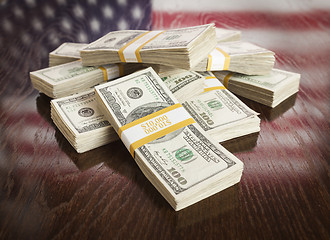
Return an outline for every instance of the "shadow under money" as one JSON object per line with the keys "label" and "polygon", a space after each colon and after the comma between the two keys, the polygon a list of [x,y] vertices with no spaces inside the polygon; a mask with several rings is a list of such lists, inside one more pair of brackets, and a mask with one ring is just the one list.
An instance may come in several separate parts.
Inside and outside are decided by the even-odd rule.
{"label": "shadow under money", "polygon": [[51,109],[50,105],[50,101],[53,99],[51,98],[46,95],[40,92],[36,99],[36,105],[37,111],[44,120],[45,120],[52,125],[55,126],[51,118],[51,114],[50,109]]}
{"label": "shadow under money", "polygon": [[219,143],[229,151],[233,153],[248,151],[252,150],[257,144],[257,140],[259,135],[259,132],[255,132],[257,133],[252,133],[247,135],[235,138],[222,142]]}
{"label": "shadow under money", "polygon": [[274,108],[272,108],[268,106],[262,104],[243,97],[236,95],[239,99],[243,101],[246,105],[255,111],[261,114],[258,116],[263,120],[272,121],[279,117],[287,111],[294,106],[297,96],[298,93],[295,93]]}

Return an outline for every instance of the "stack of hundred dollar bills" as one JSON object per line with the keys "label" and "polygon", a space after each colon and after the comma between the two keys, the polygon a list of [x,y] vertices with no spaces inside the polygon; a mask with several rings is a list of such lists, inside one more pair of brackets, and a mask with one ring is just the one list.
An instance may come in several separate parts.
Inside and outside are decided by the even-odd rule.
{"label": "stack of hundred dollar bills", "polygon": [[77,43],[67,42],[62,44],[57,48],[51,52],[49,54],[49,65],[50,67],[70,62],[75,61],[80,59],[80,50],[81,50],[89,44],[79,43]]}
{"label": "stack of hundred dollar bills", "polygon": [[214,49],[216,45],[216,34],[214,24],[205,25],[164,31],[154,31],[128,30],[111,32],[85,47],[80,52],[83,65],[98,65],[122,62],[136,62],[174,66],[185,69],[190,69],[199,63],[203,58],[206,55]]}
{"label": "stack of hundred dollar bills", "polygon": [[204,131],[200,127],[176,99],[153,69],[149,68],[127,76],[95,87],[96,96],[101,109],[132,155],[143,173],[175,210],[179,210],[197,202],[226,188],[240,181],[243,168],[243,163],[215,141]]}
{"label": "stack of hundred dollar bills", "polygon": [[260,131],[260,119],[257,114],[232,93],[234,93],[269,106],[274,107],[299,90],[299,75],[272,68],[275,61],[274,52],[248,42],[240,41],[241,32],[236,30],[216,29],[213,24],[162,31],[152,31],[130,30],[112,32],[89,44],[64,43],[49,54],[49,67],[31,72],[30,77],[34,87],[51,98],[51,117],[58,128],[79,154],[118,140],[122,141],[144,174],[175,210],[184,208],[239,182],[243,171],[243,163],[218,143]]}

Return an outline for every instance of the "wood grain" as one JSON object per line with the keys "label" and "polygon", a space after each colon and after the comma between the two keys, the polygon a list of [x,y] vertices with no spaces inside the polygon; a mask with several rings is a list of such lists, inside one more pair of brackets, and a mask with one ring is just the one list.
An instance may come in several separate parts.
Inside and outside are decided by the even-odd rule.
{"label": "wood grain", "polygon": [[[329,136],[329,95],[330,57],[322,52],[328,50],[312,45],[313,51],[282,48],[280,43],[272,48],[277,54],[277,67],[301,73],[301,83],[299,92],[274,109],[241,98],[252,108],[259,112],[262,120],[260,133],[228,141],[223,144],[243,161],[245,166],[241,182],[236,185],[179,212],[175,212],[144,176],[121,142],[116,142],[82,154],[77,154],[50,119],[50,99],[34,90],[27,75],[30,70],[41,68],[48,59],[21,46],[17,49],[27,58],[19,61],[7,52],[1,52],[1,57],[10,59],[1,65],[0,77],[0,239],[271,239],[329,239],[329,161],[330,157]],[[260,27],[272,30],[274,25],[279,34],[286,34],[295,29],[284,25],[289,21],[291,26],[301,27],[305,24],[308,31],[318,28],[316,33],[329,32],[329,17],[318,17],[308,24],[312,12],[305,18],[301,14],[299,19],[289,18],[281,25],[262,15],[261,20],[267,21]],[[226,24],[232,28],[245,28],[243,22],[236,26],[234,21]],[[258,23],[261,15],[249,16]],[[38,49],[40,42],[33,42],[33,49]],[[315,40],[306,38],[308,44],[313,45]],[[308,60],[302,58],[302,52],[309,56]],[[318,40],[326,45],[328,39]],[[267,40],[258,40],[267,46]],[[290,38],[290,42],[301,41]]]}

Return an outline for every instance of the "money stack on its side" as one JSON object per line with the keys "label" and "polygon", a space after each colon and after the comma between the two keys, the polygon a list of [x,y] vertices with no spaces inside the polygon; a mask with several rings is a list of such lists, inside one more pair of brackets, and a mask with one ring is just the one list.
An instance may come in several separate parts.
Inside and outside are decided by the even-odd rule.
{"label": "money stack on its side", "polygon": [[215,75],[229,90],[238,95],[252,100],[271,107],[273,108],[295,93],[299,91],[300,74],[277,69],[273,69],[269,74],[261,76],[249,76],[241,74],[229,72],[214,72]]}
{"label": "money stack on its side", "polygon": [[[49,66],[54,66],[62,64],[69,62],[75,61],[80,59],[80,50],[81,50],[87,46],[89,44],[83,43],[77,43],[67,42],[62,44],[57,48],[51,52],[49,54]],[[231,30],[220,28],[216,28],[216,39],[218,43],[232,41],[236,41],[240,40],[241,35],[241,31],[235,30]]]}
{"label": "money stack on its side", "polygon": [[[183,70],[177,70],[175,75],[173,71],[167,72],[162,72],[160,76],[169,89],[204,131],[208,132],[216,141],[221,142],[231,139],[260,131],[260,119],[257,113],[251,109],[233,94],[225,88],[219,80],[210,72],[198,72]],[[194,82],[196,86],[191,86]]]}
{"label": "money stack on its side", "polygon": [[96,94],[99,105],[106,117],[114,128],[144,174],[175,210],[180,210],[222,190],[240,181],[244,164],[215,141],[199,127],[191,117],[177,101],[153,69],[149,68],[95,87]]}
{"label": "money stack on its side", "polygon": [[123,65],[125,64],[112,64],[96,67],[91,66],[89,67],[83,66],[79,60],[77,61],[71,62],[47,68],[35,71],[30,73],[30,77],[34,88],[52,98],[57,98],[66,96],[86,90],[105,81],[113,79],[135,71],[142,66],[135,64]]}
{"label": "money stack on its side", "polygon": [[103,113],[99,109],[98,105],[96,101],[94,89],[82,93],[58,99],[51,100],[51,117],[54,123],[69,142],[74,147],[78,153],[81,153],[101,146],[119,139],[117,134],[113,129],[108,121],[104,117]]}
{"label": "money stack on its side", "polygon": [[58,47],[58,48],[53,51],[49,53],[49,65],[50,67],[70,62],[75,61],[80,59],[80,50],[87,46],[89,44],[66,42],[68,43],[64,43]]}
{"label": "money stack on its side", "polygon": [[197,65],[192,70],[199,71],[219,71],[228,70],[234,72],[241,73],[249,75],[261,75],[268,74],[272,70],[275,61],[274,52],[271,51],[248,42],[238,41],[231,42],[218,43],[217,47],[205,58]]}
{"label": "money stack on its side", "polygon": [[131,30],[117,31],[111,32],[92,43],[79,52],[84,66],[91,66],[123,62],[129,62],[157,64],[172,66],[185,69],[189,69],[196,65],[206,57],[216,46],[216,36],[214,24],[177,29],[173,29],[165,31],[153,31]]}

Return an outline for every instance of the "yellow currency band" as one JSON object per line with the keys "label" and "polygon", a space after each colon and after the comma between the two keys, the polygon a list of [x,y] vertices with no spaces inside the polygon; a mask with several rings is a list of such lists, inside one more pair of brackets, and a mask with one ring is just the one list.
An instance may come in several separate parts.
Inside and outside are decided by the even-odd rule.
{"label": "yellow currency band", "polygon": [[[129,148],[130,153],[133,157],[134,159],[134,153],[136,149],[156,139],[168,134],[193,123],[195,123],[195,121],[192,117],[182,121],[167,128],[136,141],[130,145],[130,150]],[[172,110],[183,106],[179,103],[178,103],[168,107],[146,116],[136,120],[123,126],[119,128],[118,133],[120,139],[123,132],[123,131],[131,127],[135,126],[151,119],[158,116],[166,113]]]}
{"label": "yellow currency band", "polygon": [[124,75],[124,68],[123,64],[118,63],[117,65],[119,70],[119,75],[120,77]]}
{"label": "yellow currency band", "polygon": [[[106,83],[109,79],[108,78],[107,69],[102,66],[97,67],[101,70],[102,70],[103,75],[103,79]],[[124,74],[124,68],[123,64],[117,63],[119,64],[116,64],[118,68],[119,73],[119,77],[123,76]]]}
{"label": "yellow currency band", "polygon": [[223,86],[216,86],[218,87],[213,87],[207,88],[203,91],[206,92],[214,90],[218,90],[227,89]]}
{"label": "yellow currency band", "polygon": [[166,31],[163,31],[159,33],[147,41],[139,47],[136,49],[135,54],[137,59],[139,63],[142,63],[142,60],[140,54],[140,50],[148,43],[157,37],[161,34],[165,32]]}
{"label": "yellow currency band", "polygon": [[142,37],[150,32],[151,31],[148,31],[144,33],[133,39],[133,40],[126,44],[121,48],[120,48],[118,52],[121,62],[126,62],[125,58],[123,54],[123,51],[130,45]]}
{"label": "yellow currency band", "polygon": [[106,69],[102,66],[97,67],[101,70],[102,70],[103,75],[103,79],[106,83],[107,79],[108,81],[107,77],[107,73]]}
{"label": "yellow currency band", "polygon": [[228,73],[224,78],[223,86],[224,85],[228,90],[228,84],[229,80],[234,73],[232,72],[230,73]]}
{"label": "yellow currency band", "polygon": [[218,79],[214,76],[206,76],[205,79]]}
{"label": "yellow currency band", "polygon": [[[223,86],[214,86],[216,87],[212,87],[206,88],[205,87],[204,92],[206,92],[219,89],[221,90],[222,89],[227,89]],[[206,80],[211,79],[218,79],[214,76],[206,76],[205,78]]]}
{"label": "yellow currency band", "polygon": [[207,71],[210,71],[211,69],[212,61],[212,57],[210,53],[208,56],[207,67]]}
{"label": "yellow currency band", "polygon": [[230,57],[226,52],[221,49],[217,47],[216,48],[217,50],[222,53],[225,57],[225,61],[223,70],[227,70],[229,69]]}

